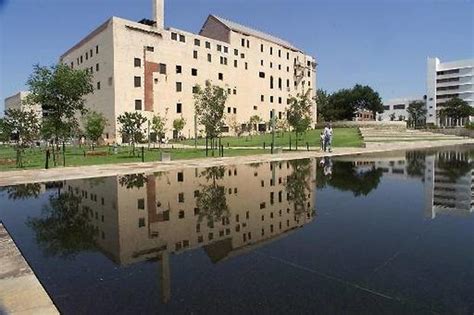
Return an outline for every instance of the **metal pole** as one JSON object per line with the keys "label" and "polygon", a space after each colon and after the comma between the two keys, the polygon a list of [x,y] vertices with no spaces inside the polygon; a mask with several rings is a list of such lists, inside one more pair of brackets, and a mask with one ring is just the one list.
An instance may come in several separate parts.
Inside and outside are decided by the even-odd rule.
{"label": "metal pole", "polygon": [[150,150],[151,145],[150,130],[150,120],[148,120],[147,135],[148,133],[148,150]]}
{"label": "metal pole", "polygon": [[141,148],[142,153],[141,151],[142,155],[142,162],[146,161],[145,160],[145,158],[144,153],[145,155],[144,150],[145,152],[143,145]]}

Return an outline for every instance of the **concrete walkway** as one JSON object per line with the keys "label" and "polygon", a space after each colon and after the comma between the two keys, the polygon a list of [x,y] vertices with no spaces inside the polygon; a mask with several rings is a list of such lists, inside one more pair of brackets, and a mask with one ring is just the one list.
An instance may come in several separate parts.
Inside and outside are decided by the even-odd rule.
{"label": "concrete walkway", "polygon": [[23,257],[10,236],[2,224],[0,222],[0,314],[59,314],[59,313],[48,295]]}
{"label": "concrete walkway", "polygon": [[474,139],[465,139],[459,138],[455,140],[424,141],[388,143],[384,142],[378,143],[368,143],[366,148],[337,148],[330,154],[319,151],[295,151],[276,154],[267,154],[236,157],[210,158],[189,160],[182,160],[166,162],[131,163],[59,168],[44,170],[25,170],[2,172],[0,174],[0,186],[40,182],[102,177],[139,173],[149,173],[179,169],[228,165],[246,164],[275,161],[327,156],[336,156],[402,150],[443,147],[453,145],[470,144],[474,144]]}

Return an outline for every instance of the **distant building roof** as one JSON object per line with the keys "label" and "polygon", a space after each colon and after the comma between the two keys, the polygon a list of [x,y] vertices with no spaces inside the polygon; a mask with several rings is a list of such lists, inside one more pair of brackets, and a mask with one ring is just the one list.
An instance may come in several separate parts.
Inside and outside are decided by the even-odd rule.
{"label": "distant building roof", "polygon": [[216,19],[227,27],[233,31],[245,34],[254,36],[264,40],[272,42],[290,49],[299,51],[300,49],[297,48],[290,43],[284,40],[279,38],[257,30],[251,28],[229,20],[220,17],[215,15],[209,15]]}

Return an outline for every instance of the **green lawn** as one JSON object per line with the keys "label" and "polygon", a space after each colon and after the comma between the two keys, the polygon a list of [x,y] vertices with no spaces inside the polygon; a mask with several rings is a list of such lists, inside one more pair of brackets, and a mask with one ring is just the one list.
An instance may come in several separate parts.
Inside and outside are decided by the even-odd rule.
{"label": "green lawn", "polygon": [[[109,152],[104,156],[90,156],[84,157],[84,150],[79,148],[66,147],[66,166],[78,166],[141,162],[141,148],[137,148],[137,153],[135,157],[130,154],[131,148],[127,147],[121,147],[116,155],[112,154],[107,147],[96,148],[95,152]],[[45,154],[44,150],[38,149],[30,149],[25,152],[23,159],[24,163],[24,169],[36,169],[45,167]],[[0,146],[0,171],[17,170],[15,162],[15,158],[16,154],[13,148],[6,146]],[[206,157],[204,149],[171,149],[162,151],[166,152],[170,152],[172,160],[176,160],[202,158]],[[240,156],[256,154],[270,153],[270,150],[256,149],[226,149],[223,156]],[[159,161],[160,157],[160,151],[156,149],[149,150],[145,149],[145,162]],[[62,156],[60,154],[58,163],[57,167],[62,167]],[[53,168],[53,161],[49,160],[49,167]],[[218,157],[218,149],[213,153]],[[212,157],[212,152],[209,150],[209,156]]]}
{"label": "green lawn", "polygon": [[[223,137],[221,140],[221,144],[225,146],[236,147],[263,147],[263,143],[265,142],[266,146],[270,146],[272,139],[272,135],[267,133],[265,134],[255,135],[251,137],[250,136],[232,137]],[[360,136],[357,128],[336,128],[334,131],[333,147],[361,147],[363,143],[361,136]],[[317,129],[315,130],[311,130],[300,136],[297,144],[301,147],[305,147],[307,142],[310,146],[320,146],[320,137],[321,129]],[[293,149],[295,145],[295,133],[285,132],[287,133],[277,134],[275,136],[275,146],[289,148],[290,136]],[[182,143],[190,145],[194,145],[194,140],[186,140],[181,142]],[[205,145],[205,139],[198,139],[198,145]]]}
{"label": "green lawn", "polygon": [[[137,148],[137,153],[135,156],[130,155],[131,148],[124,146],[119,148],[117,154],[113,154],[108,147],[102,147],[96,148],[95,152],[107,152],[107,155],[99,156],[88,156],[84,157],[84,149],[73,147],[66,147],[66,166],[79,166],[124,163],[141,162],[143,158],[139,154],[142,148]],[[225,148],[224,156],[240,156],[270,153],[271,134],[265,134],[251,137],[227,137],[222,139],[221,143]],[[335,129],[333,147],[357,147],[362,145],[362,140],[356,128],[342,128]],[[24,169],[37,169],[45,167],[45,151],[41,149],[30,149],[25,152],[23,159],[24,163]],[[15,162],[16,151],[10,146],[0,146],[0,171],[17,170]],[[172,160],[176,160],[202,158],[206,157],[204,149],[166,149],[165,152],[170,152]],[[315,146],[319,147],[320,141],[319,135],[322,130],[313,130],[301,135],[299,142],[299,148],[304,150],[307,142],[311,146]],[[145,149],[145,162],[159,161],[161,152],[157,149],[149,150]],[[276,146],[281,147],[288,148],[289,145],[290,133],[286,133],[275,137]],[[234,149],[231,147],[262,147],[259,149]],[[57,167],[63,167],[62,155],[59,155]],[[295,144],[294,133],[291,134],[292,147],[294,150]],[[181,142],[182,143],[194,145],[193,139]],[[205,145],[205,140],[199,139],[198,145]],[[49,162],[50,169],[54,167],[52,159]],[[266,142],[266,150],[263,149],[263,142]],[[218,157],[218,149],[214,154]],[[208,155],[211,157],[211,150]]]}

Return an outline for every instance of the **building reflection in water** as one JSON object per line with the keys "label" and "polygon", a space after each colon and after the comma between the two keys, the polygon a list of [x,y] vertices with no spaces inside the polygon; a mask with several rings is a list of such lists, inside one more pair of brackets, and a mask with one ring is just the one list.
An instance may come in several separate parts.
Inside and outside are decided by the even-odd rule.
{"label": "building reflection in water", "polygon": [[[170,255],[178,254],[191,249],[202,248],[213,263],[233,257],[284,235],[312,221],[315,217],[314,202],[316,161],[307,159],[294,161],[182,170],[151,174],[138,174],[96,179],[64,181],[57,193],[51,195],[46,216],[30,220],[29,224],[35,229],[38,241],[43,248],[50,249],[52,245],[69,247],[77,233],[95,231],[93,245],[87,246],[82,239],[81,247],[65,248],[62,254],[69,255],[82,250],[98,249],[118,265],[127,265],[143,261],[158,261],[162,301],[167,302],[171,299]],[[79,218],[80,225],[73,225],[78,232],[66,237],[58,237],[59,233],[68,234],[58,221],[69,222]],[[82,213],[88,214],[89,222],[84,222]],[[69,240],[59,243],[49,237]],[[49,252],[57,255],[60,251],[56,249]],[[52,232],[50,227],[54,224],[57,230]],[[62,214],[58,216],[58,207],[62,209]]]}
{"label": "building reflection in water", "polygon": [[462,215],[468,215],[473,213],[474,177],[474,164],[472,148],[465,146],[436,151],[423,150],[417,151],[380,153],[368,156],[344,157],[333,159],[333,170],[330,178],[322,174],[319,168],[317,182],[320,187],[328,185],[340,190],[350,190],[356,196],[366,195],[378,186],[381,176],[401,179],[416,178],[421,180],[424,184],[425,204],[425,216],[433,220],[439,214]]}

